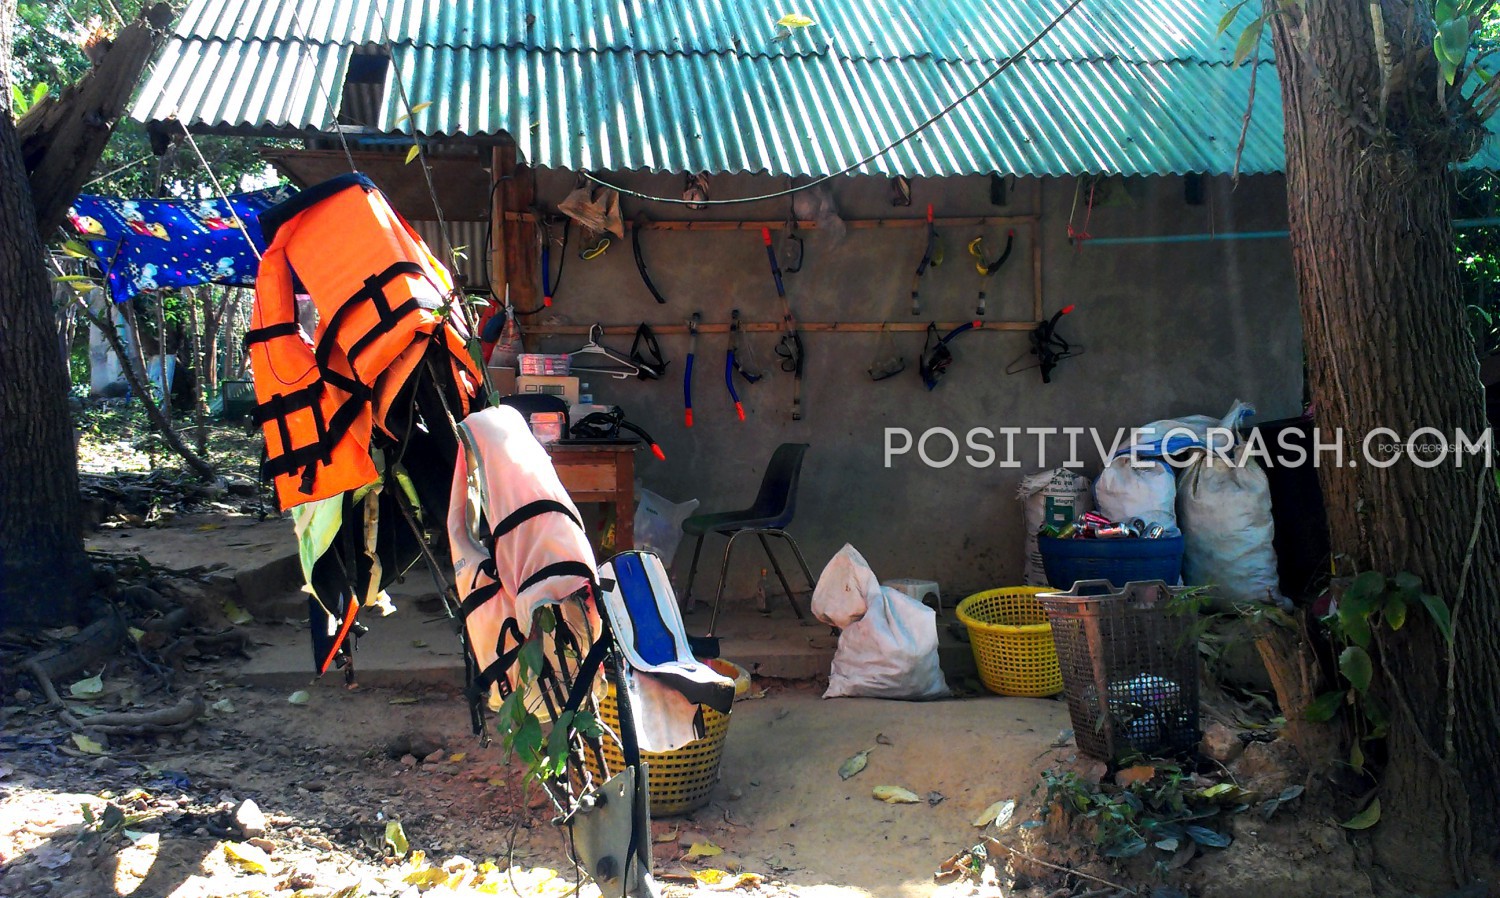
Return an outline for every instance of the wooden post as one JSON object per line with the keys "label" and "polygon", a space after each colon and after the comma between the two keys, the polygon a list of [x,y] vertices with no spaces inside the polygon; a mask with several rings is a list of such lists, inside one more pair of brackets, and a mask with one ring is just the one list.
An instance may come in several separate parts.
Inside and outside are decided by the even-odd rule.
{"label": "wooden post", "polygon": [[495,294],[503,297],[505,286],[509,286],[511,302],[519,310],[529,312],[538,307],[536,260],[536,223],[506,213],[530,211],[534,203],[535,189],[535,175],[531,167],[518,160],[518,149],[513,142],[507,141],[493,150],[492,177],[501,182],[495,193],[497,207],[492,214],[492,232],[495,257],[492,268],[493,276],[499,279],[495,287]]}

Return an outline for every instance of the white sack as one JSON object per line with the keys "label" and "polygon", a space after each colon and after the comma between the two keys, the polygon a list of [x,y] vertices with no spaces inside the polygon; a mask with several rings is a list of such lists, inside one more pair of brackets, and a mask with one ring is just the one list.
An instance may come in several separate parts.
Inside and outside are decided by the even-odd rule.
{"label": "white sack", "polygon": [[946,696],[949,692],[938,663],[936,617],[934,610],[896,590],[884,587],[856,549],[846,544],[820,574],[812,600],[812,612],[820,621],[842,629],[824,698],[860,696],[894,699],[928,699]]}
{"label": "white sack", "polygon": [[1089,479],[1064,467],[1028,475],[1021,483],[1018,494],[1024,505],[1025,549],[1024,586],[1049,586],[1038,545],[1037,532],[1045,523],[1062,528],[1093,508]]}
{"label": "white sack", "polygon": [[1288,607],[1288,602],[1280,593],[1273,542],[1274,530],[1267,476],[1256,460],[1247,453],[1248,444],[1232,455],[1202,455],[1183,470],[1177,488],[1177,514],[1186,540],[1182,571],[1184,584],[1212,587],[1213,597],[1220,603],[1276,603]]}
{"label": "white sack", "polygon": [[1139,517],[1149,526],[1159,524],[1165,528],[1167,537],[1179,535],[1176,512],[1176,473],[1163,461],[1143,459],[1133,461],[1130,456],[1118,456],[1101,473],[1094,485],[1095,502],[1099,513],[1115,521],[1127,521]]}
{"label": "white sack", "polygon": [[638,485],[636,489],[638,504],[633,515],[635,549],[653,551],[660,557],[663,566],[670,568],[683,535],[682,523],[699,507],[699,500],[695,498],[682,503],[674,503],[657,494]]}
{"label": "white sack", "polygon": [[[1132,452],[1139,456],[1156,457],[1194,448],[1201,448],[1207,445],[1212,435],[1213,448],[1222,451],[1231,448],[1238,440],[1236,432],[1256,411],[1254,406],[1237,398],[1228,413],[1218,420],[1203,414],[1183,418],[1158,420],[1133,430],[1128,444],[1117,451],[1116,456]],[[1211,431],[1230,431],[1229,437]]]}

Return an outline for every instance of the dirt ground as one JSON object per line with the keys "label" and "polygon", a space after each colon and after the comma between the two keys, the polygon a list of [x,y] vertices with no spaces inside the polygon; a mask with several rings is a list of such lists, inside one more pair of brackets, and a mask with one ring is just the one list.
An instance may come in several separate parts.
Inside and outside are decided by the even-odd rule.
{"label": "dirt ground", "polygon": [[[68,726],[16,661],[74,633],[0,634],[0,898],[123,896],[326,898],[574,894],[578,880],[548,801],[505,762],[498,745],[480,748],[461,698],[451,688],[344,690],[336,675],[305,687],[306,702],[291,702],[292,690],[253,685],[241,674],[246,657],[214,634],[228,626],[210,573],[174,593],[179,601],[195,596],[194,628],[205,640],[164,665],[148,634],[57,687],[73,715],[172,705],[183,695],[202,696],[205,713],[179,733],[92,740]],[[1377,890],[1361,865],[1357,842],[1326,808],[1296,808],[1268,821],[1244,812],[1223,824],[1233,843],[1223,850],[1186,852],[1187,865],[1170,871],[1151,853],[1124,865],[1105,861],[1076,825],[1021,826],[1043,815],[1035,790],[1043,769],[1104,772],[1072,746],[1066,707],[1059,701],[985,696],[923,704],[858,699],[822,700],[822,682],[759,680],[733,711],[720,781],[702,810],[653,823],[653,855],[669,896],[718,892],[791,898],[880,898],[1194,896],[1209,898],[1365,898]],[[84,462],[106,527],[130,527],[190,512],[251,513],[260,500],[233,477],[203,492],[156,464],[157,448],[118,434],[119,422],[99,412],[105,426],[81,434]],[[993,836],[1030,859],[1000,858],[981,873],[943,886],[933,880],[943,861]],[[1008,799],[1017,803],[1007,828],[973,826],[983,810]],[[918,801],[888,805],[871,794],[878,785],[908,789]],[[869,749],[868,765],[847,780],[838,773],[847,759]],[[200,528],[210,538],[234,529]]]}
{"label": "dirt ground", "polygon": [[[199,670],[192,684],[216,710],[183,736],[117,740],[98,756],[79,749],[51,710],[33,696],[8,696],[0,756],[0,893],[8,896],[330,894],[357,882],[368,895],[402,893],[385,858],[385,822],[398,818],[411,847],[436,860],[459,856],[509,867],[559,870],[554,886],[573,879],[562,837],[539,793],[528,795],[496,746],[478,747],[459,696],[438,692],[414,694],[375,689],[313,688],[305,705],[290,704],[284,692],[235,685],[232,662]],[[774,895],[931,895],[936,864],[976,833],[969,821],[996,799],[1025,797],[1067,716],[1061,703],[1037,700],[968,700],[921,705],[867,700],[822,701],[817,684],[761,684],[733,713],[721,782],[704,810],[657,822],[655,853],[660,871],[685,875],[703,869],[744,870],[766,877],[758,892]],[[223,845],[240,842],[231,811],[248,797],[266,814],[270,873],[250,873],[230,860]],[[103,836],[83,819],[84,804],[99,818],[110,801],[136,819]],[[87,703],[106,707],[135,695],[140,685],[106,671],[104,691]],[[871,797],[874,785],[900,785],[940,802],[890,806]],[[847,756],[872,748],[868,768],[845,782],[837,771]],[[724,853],[689,864],[679,860],[694,845],[708,843]]]}

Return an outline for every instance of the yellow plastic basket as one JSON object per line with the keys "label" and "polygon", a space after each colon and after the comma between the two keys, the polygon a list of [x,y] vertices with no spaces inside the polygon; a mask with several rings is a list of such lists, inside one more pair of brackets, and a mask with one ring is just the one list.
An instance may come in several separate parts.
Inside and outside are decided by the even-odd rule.
{"label": "yellow plastic basket", "polygon": [[[642,752],[642,758],[647,763],[651,815],[656,818],[689,813],[707,803],[710,793],[719,780],[720,767],[729,726],[729,715],[702,707],[706,736],[670,752]],[[606,726],[617,733],[619,727],[618,712],[614,689],[611,685],[600,703],[600,714]],[[611,771],[624,769],[624,759],[618,744],[606,737],[602,742],[602,752]],[[709,661],[710,665],[727,676],[735,677],[738,670],[726,662]],[[603,776],[592,753],[587,753],[588,768],[595,777]]]}
{"label": "yellow plastic basket", "polygon": [[1044,587],[1008,587],[976,593],[964,599],[957,607],[957,615],[968,629],[972,651],[983,683],[988,690],[1002,695],[1030,697],[1050,696],[1062,691],[1063,685],[1058,659],[1046,613],[1035,596],[1050,589]]}

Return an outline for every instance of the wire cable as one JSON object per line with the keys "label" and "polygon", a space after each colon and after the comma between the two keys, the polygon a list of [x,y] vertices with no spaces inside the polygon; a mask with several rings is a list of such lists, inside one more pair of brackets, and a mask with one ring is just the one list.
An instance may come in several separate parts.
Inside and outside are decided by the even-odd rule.
{"label": "wire cable", "polygon": [[750,197],[723,199],[686,199],[679,197],[661,197],[640,192],[612,183],[587,172],[583,172],[584,177],[600,185],[614,190],[623,195],[647,201],[697,207],[730,205],[764,201],[791,195],[820,185],[851,172],[886,154],[916,136],[982,90],[1023,57],[1063,21],[1084,0],[1071,0],[1063,10],[1016,52],[1002,61],[997,68],[967,91],[892,142],[840,170],[818,177],[808,183],[779,191]]}
{"label": "wire cable", "polygon": [[[358,170],[342,126],[337,120],[337,112],[331,95],[326,86],[319,77],[316,62],[313,64],[313,79],[317,84],[327,106],[329,114],[334,120],[330,123],[335,129],[352,173]],[[289,6],[293,24],[301,34],[303,47],[311,48],[312,42],[307,30],[303,27],[298,14],[300,1]],[[298,52],[300,68],[301,49]]]}

